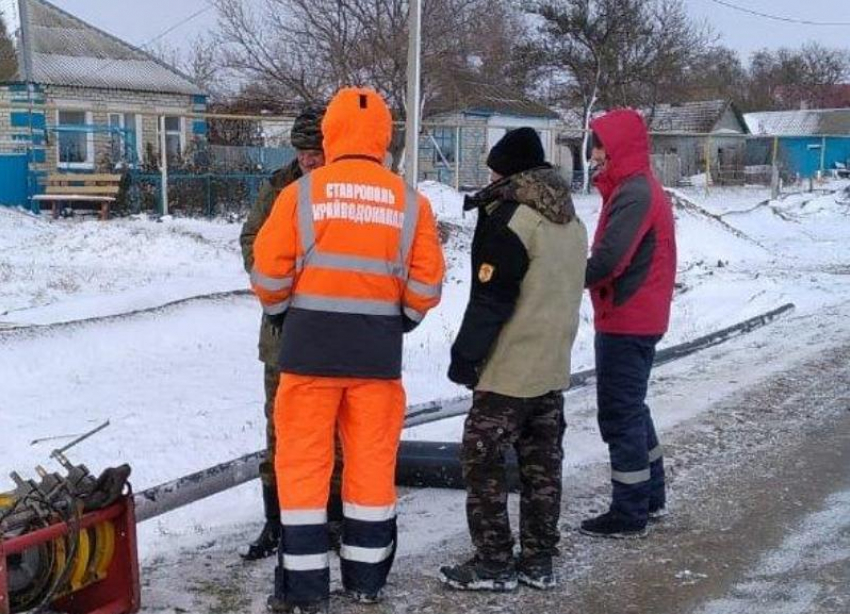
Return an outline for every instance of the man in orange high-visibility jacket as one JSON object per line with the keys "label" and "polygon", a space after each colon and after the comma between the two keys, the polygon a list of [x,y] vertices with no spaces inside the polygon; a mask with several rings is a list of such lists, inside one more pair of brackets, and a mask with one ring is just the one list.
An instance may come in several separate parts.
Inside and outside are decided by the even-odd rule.
{"label": "man in orange high-visibility jacket", "polygon": [[402,333],[412,330],[440,300],[444,261],[429,201],[382,165],[392,134],[391,114],[382,98],[373,90],[349,88],[341,90],[329,105],[322,126],[327,164],[283,190],[254,244],[255,262],[251,282],[267,313],[284,317],[279,365],[282,372],[274,417],[278,436],[276,461],[282,530],[278,569],[270,609],[280,612],[326,612],[329,593],[328,542],[326,507],[334,456],[334,427],[338,424],[345,456],[342,493],[344,513],[341,561],[343,587],[352,598],[362,602],[377,602],[391,567],[396,547],[395,470],[398,444],[404,420],[405,395],[401,382]]}

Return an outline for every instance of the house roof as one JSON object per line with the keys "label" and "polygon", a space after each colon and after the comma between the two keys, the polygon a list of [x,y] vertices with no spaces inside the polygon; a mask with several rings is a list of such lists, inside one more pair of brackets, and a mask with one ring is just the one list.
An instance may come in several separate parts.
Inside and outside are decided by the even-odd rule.
{"label": "house roof", "polygon": [[44,0],[18,0],[20,27],[17,33],[19,55],[23,54],[18,63],[21,68],[17,80],[26,80],[41,84],[193,95],[204,95],[203,91],[182,73],[144,51],[87,23]]}
{"label": "house roof", "polygon": [[747,113],[745,118],[750,130],[754,134],[777,136],[813,136],[836,135],[850,135],[850,109],[828,109],[826,110],[807,110]]}
{"label": "house roof", "polygon": [[487,82],[465,74],[460,74],[451,80],[451,90],[433,106],[433,113],[459,112],[488,115],[508,115],[512,116],[545,119],[558,119],[559,115],[547,106],[524,97],[508,87]]}
{"label": "house roof", "polygon": [[[689,134],[703,134],[728,132],[728,129],[719,129],[718,124],[728,109],[733,111],[741,127],[740,133],[744,133],[747,129],[744,117],[731,101],[716,100],[684,103],[680,104],[657,104],[650,120],[651,110],[639,109],[640,113],[647,119],[651,133]],[[583,135],[584,118],[580,109],[572,108],[564,108],[560,113],[566,129],[559,137],[563,139],[580,139]],[[602,116],[606,111],[596,111],[594,117]]]}
{"label": "house roof", "polygon": [[654,132],[663,132],[709,134],[716,131],[717,125],[730,107],[738,118],[742,133],[746,128],[746,124],[734,104],[725,100],[689,102],[680,104],[660,104],[656,106],[653,112],[644,111],[644,115],[649,118],[650,130]]}

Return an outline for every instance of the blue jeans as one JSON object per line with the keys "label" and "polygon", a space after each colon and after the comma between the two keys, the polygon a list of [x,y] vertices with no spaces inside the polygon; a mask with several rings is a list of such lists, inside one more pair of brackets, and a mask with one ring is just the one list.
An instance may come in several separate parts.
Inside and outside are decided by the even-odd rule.
{"label": "blue jeans", "polygon": [[663,457],[649,408],[645,403],[649,379],[659,336],[640,336],[597,333],[595,338],[598,420],[603,441],[608,444],[612,471],[613,498],[611,509],[628,523],[641,527],[645,526],[649,511],[665,507],[665,491]]}

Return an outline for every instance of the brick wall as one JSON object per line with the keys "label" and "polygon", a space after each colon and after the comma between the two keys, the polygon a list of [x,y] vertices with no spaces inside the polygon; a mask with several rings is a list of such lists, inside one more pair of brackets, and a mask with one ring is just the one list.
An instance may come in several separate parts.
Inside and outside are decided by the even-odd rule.
{"label": "brick wall", "polygon": [[[12,136],[11,127],[11,110],[6,108],[0,108],[0,153],[10,153],[13,148],[11,145]],[[0,105],[6,105],[10,103],[12,96],[8,86],[0,86]]]}
{"label": "brick wall", "polygon": [[[194,96],[157,93],[91,89],[60,86],[47,86],[45,91],[48,104],[63,109],[91,112],[91,124],[101,127],[109,126],[109,113],[134,113],[141,116],[141,135],[137,135],[141,144],[141,154],[144,155],[149,144],[155,152],[159,153],[158,130],[158,119],[161,114],[178,116],[205,110],[205,105]],[[50,110],[46,118],[50,145],[47,149],[47,166],[52,169],[58,168],[58,155],[56,133],[50,130],[57,125],[57,110]],[[106,131],[97,131],[93,134],[94,158],[96,163],[111,153],[112,136]],[[183,144],[189,145],[195,133],[205,133],[204,122],[197,122],[189,117],[182,117]]]}
{"label": "brick wall", "polygon": [[[489,172],[486,167],[487,143],[487,118],[483,117],[467,116],[457,113],[429,117],[425,122],[428,128],[445,127],[454,131],[457,139],[457,126],[461,126],[459,137],[460,143],[460,163],[452,161],[452,173],[446,173],[445,165],[434,154],[434,145],[426,138],[420,139],[420,174],[421,178],[442,180],[447,183],[455,183],[454,169],[459,168],[459,179],[458,183],[461,188],[469,188],[480,187],[488,183]],[[443,153],[454,156],[455,151]]]}

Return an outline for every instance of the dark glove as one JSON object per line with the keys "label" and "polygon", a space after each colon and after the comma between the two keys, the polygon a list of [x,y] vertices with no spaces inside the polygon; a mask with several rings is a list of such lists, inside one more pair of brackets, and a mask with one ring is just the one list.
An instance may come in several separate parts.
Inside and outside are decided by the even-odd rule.
{"label": "dark glove", "polygon": [[481,199],[476,197],[476,195],[470,195],[468,194],[464,196],[463,209],[465,211],[469,211],[473,210],[477,208],[483,204]]}
{"label": "dark glove", "polygon": [[265,315],[265,316],[270,327],[271,333],[274,337],[280,337],[283,325],[285,318],[285,313],[281,314],[273,315]]}
{"label": "dark glove", "polygon": [[418,327],[419,323],[410,318],[406,315],[402,314],[403,331],[405,334],[411,332]]}
{"label": "dark glove", "polygon": [[129,465],[125,464],[118,467],[105,469],[98,479],[92,491],[84,500],[84,508],[86,512],[102,509],[111,505],[117,501],[123,494],[127,485],[131,469]]}
{"label": "dark glove", "polygon": [[448,378],[453,382],[465,386],[470,389],[474,389],[479,380],[479,373],[474,363],[465,360],[457,355],[453,355],[448,372]]}
{"label": "dark glove", "polygon": [[510,178],[502,178],[486,187],[474,194],[464,196],[463,211],[469,211],[481,207],[486,206],[504,196],[504,189],[510,184]]}

